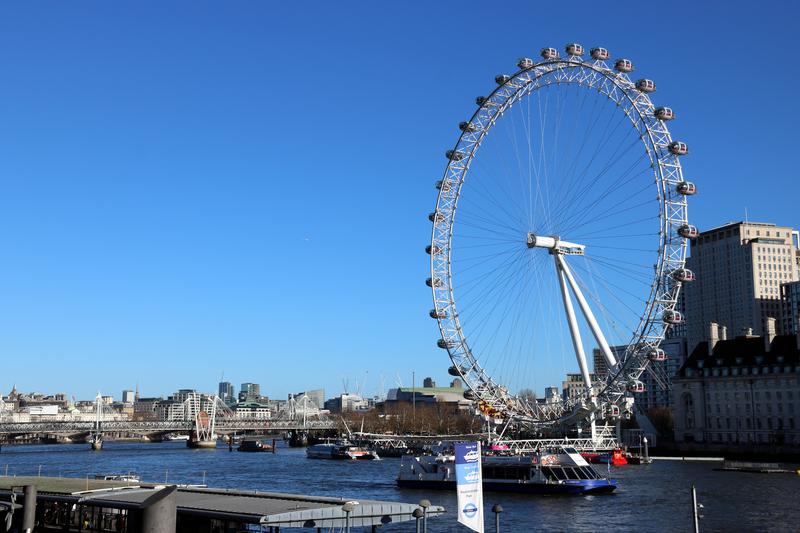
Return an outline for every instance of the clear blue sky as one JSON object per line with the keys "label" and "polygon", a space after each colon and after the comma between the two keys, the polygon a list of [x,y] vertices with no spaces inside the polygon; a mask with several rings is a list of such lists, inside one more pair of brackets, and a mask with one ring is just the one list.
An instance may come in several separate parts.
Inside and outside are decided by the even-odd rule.
{"label": "clear blue sky", "polygon": [[[341,391],[343,378],[366,381],[364,393],[376,393],[383,375],[387,388],[427,375],[446,382],[449,360],[435,345],[437,330],[429,316],[428,257],[422,252],[431,232],[427,216],[436,203],[434,184],[445,168],[444,151],[455,143],[458,123],[474,111],[474,97],[493,89],[495,74],[512,72],[517,58],[575,40],[635,60],[638,73],[657,80],[654,100],[678,111],[672,134],[689,142],[692,153],[684,160],[685,172],[701,189],[690,206],[690,217],[701,229],[742,217],[746,206],[751,219],[799,226],[796,157],[798,142],[797,6],[793,3],[704,2],[700,3],[585,2],[549,10],[534,2],[505,2],[502,7],[484,2],[225,2],[13,2],[0,9],[0,387],[91,396],[98,390],[115,395],[139,382],[142,395],[162,395],[187,386],[213,391],[223,370],[227,381],[256,381],[274,398],[305,388],[324,387],[329,395]],[[543,369],[546,382],[560,383],[558,369]]]}

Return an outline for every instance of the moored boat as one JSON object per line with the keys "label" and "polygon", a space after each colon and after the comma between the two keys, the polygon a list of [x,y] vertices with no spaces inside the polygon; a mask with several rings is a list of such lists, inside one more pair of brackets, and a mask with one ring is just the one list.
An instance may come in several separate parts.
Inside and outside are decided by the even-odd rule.
{"label": "moored boat", "polygon": [[316,459],[355,460],[376,460],[380,458],[375,451],[356,446],[347,441],[337,441],[335,442],[315,444],[307,448],[307,457]]}
{"label": "moored boat", "polygon": [[[482,457],[482,474],[484,490],[534,494],[573,495],[603,494],[613,492],[617,485],[616,480],[602,476],[571,447],[563,447],[553,452],[543,452],[531,455],[498,456],[490,455]],[[455,489],[456,485],[455,463],[452,455],[428,455],[417,457],[403,457],[396,485],[402,488],[444,489]]]}
{"label": "moored boat", "polygon": [[274,449],[273,445],[267,444],[260,440],[254,439],[249,439],[245,440],[242,440],[238,446],[237,451],[244,452],[273,452],[274,454]]}

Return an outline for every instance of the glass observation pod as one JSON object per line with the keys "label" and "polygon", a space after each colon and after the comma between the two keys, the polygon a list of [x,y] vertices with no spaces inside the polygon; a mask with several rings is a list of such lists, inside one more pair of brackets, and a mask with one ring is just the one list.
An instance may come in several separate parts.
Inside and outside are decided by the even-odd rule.
{"label": "glass observation pod", "polygon": [[690,282],[695,280],[695,276],[693,272],[686,268],[681,268],[674,271],[672,275],[675,280],[682,282]]}
{"label": "glass observation pod", "polygon": [[467,372],[467,369],[462,367],[459,371],[459,368],[454,365],[453,365],[448,368],[448,374],[452,376],[458,377]]}
{"label": "glass observation pod", "polygon": [[520,69],[526,69],[531,68],[535,65],[534,61],[530,58],[524,57],[518,60],[517,65]]}
{"label": "glass observation pod", "polygon": [[656,90],[656,86],[654,81],[649,79],[641,79],[636,82],[635,86],[638,90],[644,93],[651,93]]}
{"label": "glass observation pod", "polygon": [[624,73],[628,73],[634,71],[633,65],[631,61],[627,59],[618,59],[615,63],[615,69],[620,72]]}
{"label": "glass observation pod", "polygon": [[440,339],[437,341],[437,345],[439,348],[446,349],[451,349],[455,347],[456,346],[456,342],[451,340]]}
{"label": "glass observation pod", "polygon": [[668,144],[668,151],[674,155],[678,155],[680,156],[688,154],[688,147],[686,143],[681,141],[674,141]]}
{"label": "glass observation pod", "polygon": [[615,405],[611,405],[607,407],[606,412],[606,416],[612,418],[616,418],[620,416],[620,410],[619,406]]}
{"label": "glass observation pod", "polygon": [[466,390],[463,394],[464,398],[468,400],[474,400],[478,397],[477,396],[474,391],[470,390]]}
{"label": "glass observation pod", "polygon": [[436,187],[438,190],[445,191],[445,192],[450,190],[451,182],[447,181],[440,180],[436,182]]}
{"label": "glass observation pod", "polygon": [[426,285],[429,287],[440,287],[442,286],[442,282],[440,278],[436,278],[434,281],[432,278],[427,278],[426,281]]}
{"label": "glass observation pod", "polygon": [[627,390],[632,393],[643,393],[645,390],[645,386],[641,381],[637,380],[631,380],[627,386]]}
{"label": "glass observation pod", "polygon": [[593,59],[598,60],[607,60],[610,56],[609,51],[602,47],[595,47],[590,50],[590,54]]}
{"label": "glass observation pod", "polygon": [[428,217],[429,221],[438,223],[443,221],[445,217],[441,214],[437,212],[433,212],[428,215]]}
{"label": "glass observation pod", "polygon": [[567,54],[577,56],[582,56],[584,52],[584,49],[582,45],[577,43],[571,43],[566,45],[565,50]]}
{"label": "glass observation pod", "polygon": [[699,233],[698,229],[692,225],[688,224],[682,226],[678,228],[677,233],[682,237],[690,239],[698,238]]}
{"label": "glass observation pod", "polygon": [[648,356],[649,360],[653,362],[664,362],[667,358],[666,354],[664,350],[659,348],[649,350]]}
{"label": "glass observation pod", "polygon": [[437,254],[441,253],[441,249],[437,246],[433,246],[429,245],[425,247],[425,249],[426,253],[430,255],[433,254]]}
{"label": "glass observation pod", "polygon": [[544,48],[540,51],[540,55],[546,60],[550,60],[555,59],[559,57],[558,51],[554,48],[548,47],[549,48]]}
{"label": "glass observation pod", "polygon": [[663,321],[668,324],[679,324],[683,322],[683,318],[681,313],[677,311],[673,310],[665,310],[662,316]]}
{"label": "glass observation pod", "polygon": [[464,121],[459,123],[459,129],[463,132],[474,132],[478,130],[478,127],[474,124],[473,123]]}
{"label": "glass observation pod", "polygon": [[684,195],[694,195],[696,192],[696,186],[693,182],[683,181],[676,186],[677,193]]}
{"label": "glass observation pod", "polygon": [[658,119],[663,121],[667,121],[672,120],[676,117],[672,109],[668,107],[657,107],[654,111],[654,116]]}
{"label": "glass observation pod", "polygon": [[508,82],[511,78],[510,76],[503,74],[495,76],[495,82],[499,85],[503,85]]}
{"label": "glass observation pod", "polygon": [[458,161],[463,160],[464,156],[463,152],[456,150],[447,150],[445,156],[446,154],[447,160],[448,159],[452,161]]}
{"label": "glass observation pod", "polygon": [[442,310],[439,310],[434,309],[430,310],[429,315],[431,318],[440,319],[444,319],[448,316],[446,311]]}

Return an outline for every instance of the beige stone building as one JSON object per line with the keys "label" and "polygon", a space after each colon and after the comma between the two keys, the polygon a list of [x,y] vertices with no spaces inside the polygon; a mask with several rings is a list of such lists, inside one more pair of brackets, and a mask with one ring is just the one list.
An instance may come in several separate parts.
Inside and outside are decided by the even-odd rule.
{"label": "beige stone building", "polygon": [[749,328],[758,335],[764,334],[767,316],[778,319],[778,333],[790,333],[783,331],[781,285],[798,280],[797,247],[798,233],[791,228],[756,222],[734,222],[703,232],[691,242],[691,250],[687,265],[696,275],[696,280],[684,285],[685,295],[683,303],[687,321],[686,327],[687,347],[691,353],[696,344],[706,339],[705,331],[709,323],[713,322],[726,326],[730,337],[738,336]]}
{"label": "beige stone building", "polygon": [[727,340],[716,324],[711,324],[707,341],[699,343],[673,380],[673,395],[676,442],[727,451],[765,449],[800,450],[800,335],[775,335],[773,318],[767,322],[767,332],[765,336],[746,335]]}

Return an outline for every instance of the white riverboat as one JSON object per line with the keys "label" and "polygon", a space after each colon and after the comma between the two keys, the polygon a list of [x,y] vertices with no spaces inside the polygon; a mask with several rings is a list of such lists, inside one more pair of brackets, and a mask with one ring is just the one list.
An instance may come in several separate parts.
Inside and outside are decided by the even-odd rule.
{"label": "white riverboat", "polygon": [[336,441],[338,442],[323,443],[312,445],[307,448],[307,457],[317,459],[350,460],[376,460],[381,459],[375,451],[356,446],[347,441]]}

